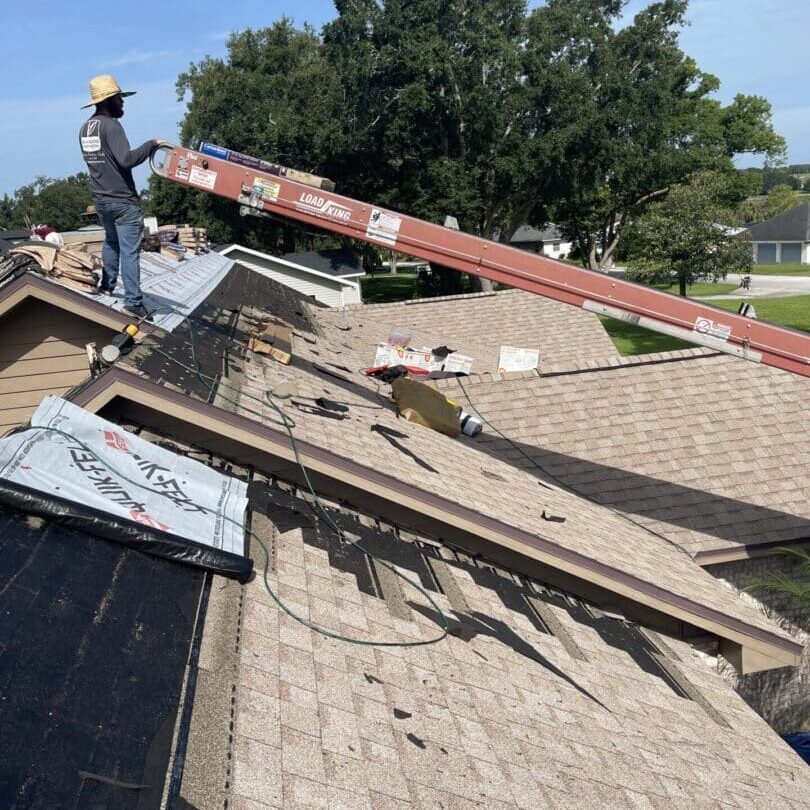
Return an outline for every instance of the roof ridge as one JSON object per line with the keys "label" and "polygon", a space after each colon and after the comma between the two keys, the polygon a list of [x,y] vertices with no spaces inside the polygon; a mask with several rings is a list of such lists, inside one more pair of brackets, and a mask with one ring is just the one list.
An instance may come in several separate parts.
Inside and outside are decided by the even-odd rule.
{"label": "roof ridge", "polygon": [[[488,372],[472,373],[463,379],[470,384],[503,382],[512,380],[549,377],[582,373],[605,371],[623,367],[634,367],[698,359],[702,357],[716,357],[724,354],[702,347],[697,347],[690,349],[674,350],[642,355],[622,356],[616,355],[606,359],[586,360],[575,362],[569,361],[552,365],[547,368],[516,372]],[[438,388],[450,388],[456,382],[456,376],[432,381]]]}
{"label": "roof ridge", "polygon": [[522,291],[514,289],[498,290],[440,296],[424,298],[407,299],[394,302],[390,302],[350,304],[339,307],[332,307],[332,311],[347,311],[391,308],[443,302],[496,296]]}

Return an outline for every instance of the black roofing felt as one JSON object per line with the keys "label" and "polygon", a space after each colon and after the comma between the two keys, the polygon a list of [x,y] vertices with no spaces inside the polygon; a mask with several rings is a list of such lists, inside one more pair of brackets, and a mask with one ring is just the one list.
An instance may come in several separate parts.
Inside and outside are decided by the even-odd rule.
{"label": "black roofing felt", "polygon": [[[226,364],[242,356],[248,335],[238,332],[239,311],[243,306],[267,310],[293,327],[298,334],[307,335],[313,331],[307,315],[307,305],[321,306],[313,300],[236,262],[230,272],[194,312],[188,321],[183,323],[172,332],[137,349],[129,356],[132,363],[152,380],[168,383],[207,401],[212,400],[215,384],[171,361],[176,360],[192,369],[199,367],[203,374],[217,378],[226,368]],[[160,352],[153,350],[151,343],[158,343]],[[172,360],[160,353],[165,352]]]}
{"label": "black roofing felt", "polygon": [[[204,575],[187,567],[120,548],[112,543],[4,510],[0,514],[0,805],[5,810],[68,808],[143,809],[159,807],[167,768],[176,714]],[[146,787],[126,788],[119,783]]]}
{"label": "black roofing felt", "polygon": [[351,249],[335,249],[329,250],[302,252],[284,254],[279,258],[325,274],[340,277],[356,275],[364,273],[359,257]]}
{"label": "black roofing felt", "polygon": [[785,212],[763,222],[754,225],[748,229],[748,233],[753,241],[810,241],[810,203],[804,202]]}

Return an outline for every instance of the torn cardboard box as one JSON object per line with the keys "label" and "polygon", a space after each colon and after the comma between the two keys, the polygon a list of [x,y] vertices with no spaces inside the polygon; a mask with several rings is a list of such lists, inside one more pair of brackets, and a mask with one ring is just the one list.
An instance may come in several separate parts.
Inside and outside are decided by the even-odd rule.
{"label": "torn cardboard box", "polygon": [[444,356],[437,354],[430,349],[426,348],[419,350],[386,343],[378,343],[374,363],[374,368],[402,365],[412,369],[422,370],[426,374],[433,372],[441,372],[471,374],[473,358],[461,354],[457,352],[452,352]]}

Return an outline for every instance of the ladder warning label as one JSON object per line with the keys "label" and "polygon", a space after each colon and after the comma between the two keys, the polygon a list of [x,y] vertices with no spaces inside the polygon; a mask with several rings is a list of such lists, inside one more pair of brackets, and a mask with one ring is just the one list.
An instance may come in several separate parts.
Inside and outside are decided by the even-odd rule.
{"label": "ladder warning label", "polygon": [[188,182],[208,190],[213,190],[217,179],[217,172],[203,169],[196,165],[191,168]]}
{"label": "ladder warning label", "polygon": [[729,339],[732,330],[731,326],[718,323],[708,318],[702,317],[698,317],[694,323],[693,331],[699,334],[714,337],[724,341]]}
{"label": "ladder warning label", "polygon": [[366,232],[368,237],[392,246],[396,243],[401,225],[402,218],[396,215],[389,213],[377,208],[372,208]]}
{"label": "ladder warning label", "polygon": [[280,183],[260,177],[255,177],[253,185],[254,193],[258,193],[263,200],[273,202],[277,201],[280,193]]}

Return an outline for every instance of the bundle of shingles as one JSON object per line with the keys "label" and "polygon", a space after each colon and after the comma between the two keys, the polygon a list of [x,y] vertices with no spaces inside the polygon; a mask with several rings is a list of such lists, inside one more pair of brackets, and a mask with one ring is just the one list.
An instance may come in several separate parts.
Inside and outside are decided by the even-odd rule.
{"label": "bundle of shingles", "polygon": [[182,255],[178,256],[176,254],[185,252],[198,254],[207,249],[207,230],[202,228],[185,225],[167,225],[161,226],[157,233],[161,243],[161,254],[169,255],[173,258],[182,258]]}
{"label": "bundle of shingles", "polygon": [[47,242],[30,242],[21,243],[8,252],[8,258],[15,257],[18,268],[37,271],[60,282],[66,286],[91,294],[97,293],[100,280],[101,260],[89,252],[83,244],[60,248]]}

